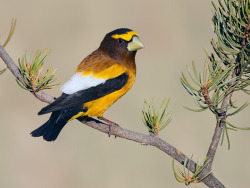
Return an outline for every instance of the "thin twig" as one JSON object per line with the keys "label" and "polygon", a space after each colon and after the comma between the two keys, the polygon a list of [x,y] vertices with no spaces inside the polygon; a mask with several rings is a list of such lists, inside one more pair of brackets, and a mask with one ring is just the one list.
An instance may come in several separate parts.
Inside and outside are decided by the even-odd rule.
{"label": "thin twig", "polygon": [[[230,103],[230,101],[232,97],[234,90],[233,88],[226,96],[223,101],[221,106],[222,112],[218,112],[218,117],[217,122],[212,140],[209,148],[207,154],[207,158],[209,161],[207,167],[211,170],[212,170],[212,166],[213,162],[216,152],[218,145],[219,142],[221,137],[223,128],[226,120],[227,112],[226,108]],[[237,71],[236,69],[233,73],[232,78],[235,78],[236,76],[236,71]],[[231,82],[230,85],[234,85],[236,81],[235,80]]]}
{"label": "thin twig", "polygon": [[[157,136],[153,135],[146,135],[136,132],[124,129],[120,126],[116,126],[112,128],[111,135],[133,141],[141,143],[143,145],[150,145],[155,147],[159,149],[167,154],[183,165],[185,160],[185,159],[189,160],[189,167],[190,171],[194,173],[196,168],[195,168],[197,164],[192,160],[185,155],[174,147],[163,140]],[[19,69],[1,45],[0,46],[0,56],[6,64],[16,78],[25,86],[25,84],[20,73]],[[105,133],[108,133],[109,129],[109,125],[103,123],[99,121],[89,117],[82,117],[77,119],[84,124],[88,125],[88,126]],[[223,188],[224,186],[212,173],[201,181],[209,187]],[[44,102],[51,103],[55,100],[55,98],[43,92],[39,91],[34,95],[40,100]],[[209,173],[210,171],[206,166],[202,172]]]}

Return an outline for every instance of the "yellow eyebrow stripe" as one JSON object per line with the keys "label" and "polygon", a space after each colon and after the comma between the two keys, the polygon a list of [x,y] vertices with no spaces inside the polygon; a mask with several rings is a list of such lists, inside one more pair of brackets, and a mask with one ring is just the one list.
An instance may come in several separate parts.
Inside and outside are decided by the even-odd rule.
{"label": "yellow eyebrow stripe", "polygon": [[134,35],[138,36],[138,34],[134,31],[130,31],[124,34],[116,34],[112,35],[112,38],[116,39],[120,38],[127,41],[130,41]]}

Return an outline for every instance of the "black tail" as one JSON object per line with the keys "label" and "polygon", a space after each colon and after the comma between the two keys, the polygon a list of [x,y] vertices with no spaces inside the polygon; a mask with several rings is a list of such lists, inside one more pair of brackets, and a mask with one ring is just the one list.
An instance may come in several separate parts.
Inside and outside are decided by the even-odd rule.
{"label": "black tail", "polygon": [[59,134],[63,128],[66,124],[68,120],[68,118],[62,118],[62,114],[64,114],[64,112],[62,111],[58,111],[52,113],[49,120],[44,124],[32,132],[31,133],[32,136],[34,137],[38,137],[43,136],[43,138],[47,141],[52,141],[56,140]]}

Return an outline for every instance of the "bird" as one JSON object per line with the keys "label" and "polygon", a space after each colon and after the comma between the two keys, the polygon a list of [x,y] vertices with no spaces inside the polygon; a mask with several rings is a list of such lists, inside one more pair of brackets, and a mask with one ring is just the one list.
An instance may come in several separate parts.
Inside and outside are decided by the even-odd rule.
{"label": "bird", "polygon": [[78,66],[75,73],[67,82],[62,85],[60,89],[62,93],[60,97],[56,98],[54,102],[41,109],[37,114],[40,115],[51,113],[49,120],[41,126],[29,134],[34,137],[43,137],[44,140],[49,141],[55,141],[63,128],[68,122],[79,117],[87,116],[88,117],[95,117],[109,124],[109,132],[108,130],[109,137],[112,130],[112,127],[115,123],[103,117],[104,112],[121,97],[133,86],[136,76],[136,70],[135,57],[138,50],[144,47],[137,33],[133,30],[126,28],[119,28],[106,34],[99,47],[84,59],[82,61]]}

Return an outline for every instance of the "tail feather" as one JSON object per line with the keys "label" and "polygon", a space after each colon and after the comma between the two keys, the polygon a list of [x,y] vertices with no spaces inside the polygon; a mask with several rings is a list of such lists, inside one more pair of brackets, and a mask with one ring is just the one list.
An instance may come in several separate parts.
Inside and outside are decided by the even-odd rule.
{"label": "tail feather", "polygon": [[43,138],[47,141],[52,141],[56,140],[59,134],[68,121],[69,120],[74,116],[78,114],[82,110],[82,105],[80,105],[75,107],[74,107],[63,110],[52,112],[52,113],[48,121],[40,127],[33,131],[31,134],[34,137],[38,137],[43,136]]}
{"label": "tail feather", "polygon": [[31,132],[31,135],[34,137],[38,137],[43,136],[44,140],[48,141],[52,141],[56,140],[59,134],[65,125],[66,125],[67,121],[67,120],[64,119],[64,121],[58,121],[58,119],[60,116],[61,112],[59,111],[57,112],[53,112],[51,115],[50,119],[44,124],[35,130]]}

